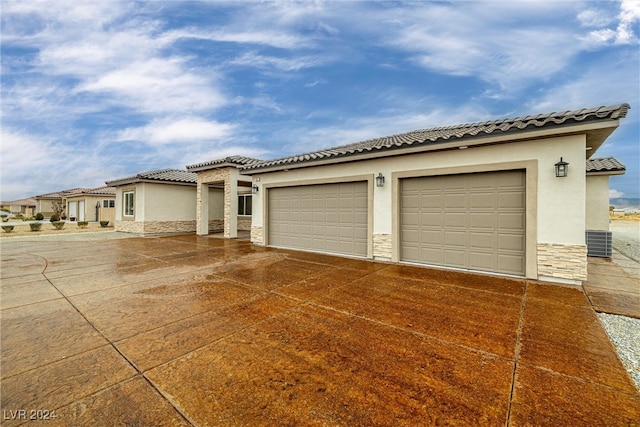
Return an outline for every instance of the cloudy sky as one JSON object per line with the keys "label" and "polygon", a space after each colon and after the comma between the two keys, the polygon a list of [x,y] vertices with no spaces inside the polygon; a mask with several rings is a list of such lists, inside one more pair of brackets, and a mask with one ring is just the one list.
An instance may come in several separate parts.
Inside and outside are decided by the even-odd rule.
{"label": "cloudy sky", "polygon": [[613,194],[640,198],[640,62],[639,53],[640,1],[361,2],[327,1],[222,2],[218,1],[0,1],[2,81],[1,199],[10,200],[69,188],[102,186],[104,181],[154,169],[174,168],[235,154],[267,159],[423,128],[626,102],[633,106],[626,120],[594,156],[614,156],[627,165],[627,175],[610,179]]}

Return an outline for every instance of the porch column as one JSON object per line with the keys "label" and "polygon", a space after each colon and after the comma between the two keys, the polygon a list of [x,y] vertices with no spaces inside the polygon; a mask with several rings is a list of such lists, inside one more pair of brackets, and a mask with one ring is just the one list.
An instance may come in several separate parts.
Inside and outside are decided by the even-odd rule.
{"label": "porch column", "polygon": [[197,195],[196,218],[196,234],[201,236],[205,236],[209,234],[209,188],[208,184],[199,182],[197,186]]}
{"label": "porch column", "polygon": [[237,219],[238,211],[237,188],[237,179],[231,174],[225,179],[224,189],[225,193],[224,220],[224,238],[237,238]]}

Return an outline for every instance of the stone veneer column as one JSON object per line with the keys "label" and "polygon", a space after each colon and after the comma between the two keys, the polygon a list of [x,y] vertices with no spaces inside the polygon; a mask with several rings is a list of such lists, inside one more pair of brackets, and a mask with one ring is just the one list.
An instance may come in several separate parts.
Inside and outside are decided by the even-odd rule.
{"label": "stone veneer column", "polygon": [[209,191],[208,184],[202,183],[199,176],[197,187],[197,197],[196,220],[196,234],[201,236],[208,235],[209,231]]}
{"label": "stone veneer column", "polygon": [[263,233],[263,227],[261,226],[251,226],[251,242],[255,244],[264,244]]}
{"label": "stone veneer column", "polygon": [[230,173],[225,177],[224,184],[225,189],[224,190],[224,238],[237,238],[237,220],[238,208],[237,179]]}

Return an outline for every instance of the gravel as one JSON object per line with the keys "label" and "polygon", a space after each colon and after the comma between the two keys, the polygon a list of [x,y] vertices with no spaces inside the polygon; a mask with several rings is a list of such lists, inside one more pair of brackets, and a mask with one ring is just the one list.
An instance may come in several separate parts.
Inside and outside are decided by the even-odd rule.
{"label": "gravel", "polygon": [[598,313],[599,318],[616,349],[620,359],[630,375],[635,384],[636,388],[640,391],[640,319],[631,318],[623,316],[603,313]]}
{"label": "gravel", "polygon": [[610,223],[610,231],[612,231],[612,245],[615,250],[632,259],[635,261],[640,263],[640,221],[633,221],[615,220]]}

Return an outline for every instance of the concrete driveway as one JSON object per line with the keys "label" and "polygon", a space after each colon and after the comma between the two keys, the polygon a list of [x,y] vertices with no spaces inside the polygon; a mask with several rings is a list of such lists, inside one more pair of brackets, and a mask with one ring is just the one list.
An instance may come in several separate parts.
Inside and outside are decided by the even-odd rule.
{"label": "concrete driveway", "polygon": [[42,425],[183,425],[206,426],[233,425],[532,425],[639,425],[640,397],[619,360],[582,289],[548,285],[537,282],[389,264],[253,246],[247,241],[183,235],[178,236],[95,241],[3,241],[1,277],[2,335],[2,425],[35,424],[27,419],[40,417]]}

